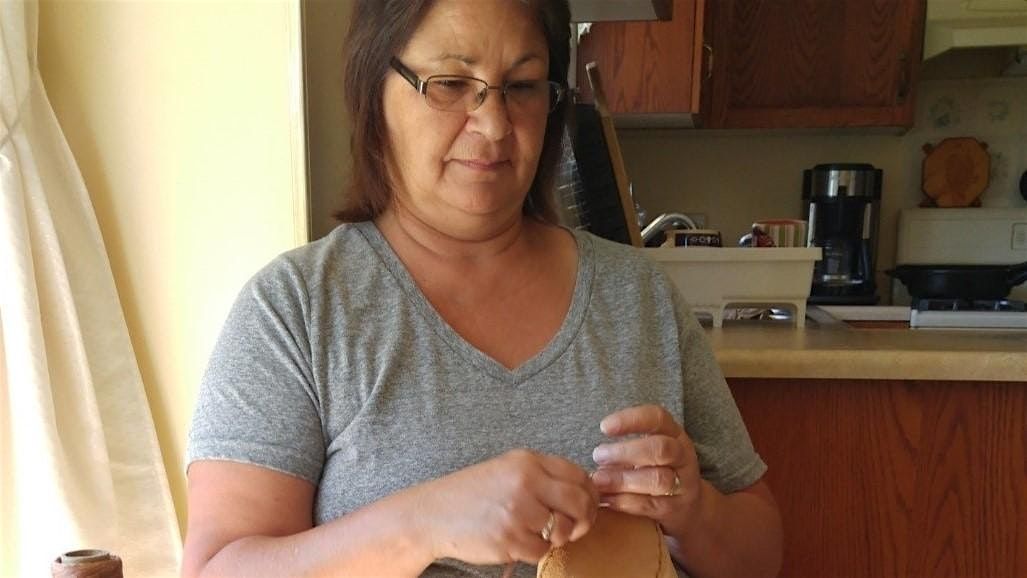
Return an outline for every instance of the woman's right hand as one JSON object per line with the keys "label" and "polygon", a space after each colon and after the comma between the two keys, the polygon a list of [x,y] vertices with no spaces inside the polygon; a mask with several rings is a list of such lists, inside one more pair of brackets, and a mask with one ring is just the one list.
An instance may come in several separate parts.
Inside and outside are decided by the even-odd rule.
{"label": "woman's right hand", "polygon": [[[598,506],[599,495],[587,472],[575,464],[559,457],[522,450],[513,450],[495,458],[466,468],[424,484],[418,514],[420,523],[431,543],[434,559],[453,558],[473,564],[497,564],[515,561],[535,563],[553,546],[559,546],[582,537],[594,522]],[[548,541],[543,539],[542,531],[549,523],[551,512],[554,519]]]}

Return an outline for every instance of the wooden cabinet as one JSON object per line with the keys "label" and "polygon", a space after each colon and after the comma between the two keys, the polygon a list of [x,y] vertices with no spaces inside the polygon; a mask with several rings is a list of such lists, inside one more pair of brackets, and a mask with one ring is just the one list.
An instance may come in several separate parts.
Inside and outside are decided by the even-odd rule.
{"label": "wooden cabinet", "polygon": [[734,379],[729,381],[757,449],[770,466],[766,476],[781,508],[785,530],[785,562],[781,575],[791,577],[998,577],[1027,576],[1027,421],[1027,383],[824,380]]}
{"label": "wooden cabinet", "polygon": [[799,128],[869,126],[912,127],[914,91],[922,49],[925,0],[675,0],[672,22],[595,23],[579,45],[579,66],[595,59],[604,78],[614,114],[633,118],[691,114],[706,128]]}
{"label": "wooden cabinet", "polygon": [[649,22],[604,22],[592,24],[590,31],[580,38],[578,50],[578,83],[584,101],[591,102],[591,95],[583,66],[592,60],[597,63],[611,113],[615,115],[682,115],[698,113],[700,104],[699,94],[702,47],[702,33],[703,11],[706,0],[673,0],[673,20]]}
{"label": "wooden cabinet", "polygon": [[912,126],[914,113],[912,96],[921,58],[925,0],[715,0],[708,3],[707,34],[713,53],[711,78],[705,89],[704,126],[720,128],[826,127],[863,126]]}

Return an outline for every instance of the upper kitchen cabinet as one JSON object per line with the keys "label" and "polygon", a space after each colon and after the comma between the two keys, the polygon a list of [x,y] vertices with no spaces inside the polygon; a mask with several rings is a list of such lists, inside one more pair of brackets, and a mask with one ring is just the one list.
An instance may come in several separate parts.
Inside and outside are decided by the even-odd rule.
{"label": "upper kitchen cabinet", "polygon": [[[584,63],[597,61],[612,112],[620,125],[696,125],[709,128],[911,127],[914,111],[913,95],[922,52],[925,0],[675,0],[671,22],[596,23],[580,39],[578,50],[578,79],[584,79]],[[591,99],[586,82],[578,81],[584,99]]]}
{"label": "upper kitchen cabinet", "polygon": [[673,0],[672,20],[644,22],[598,22],[591,25],[590,31],[580,37],[578,49],[577,76],[582,99],[591,102],[591,91],[583,68],[586,63],[595,61],[602,79],[609,108],[620,122],[630,119],[650,120],[655,117],[670,115],[674,118],[685,118],[699,112],[703,9],[705,0]]}
{"label": "upper kitchen cabinet", "polygon": [[706,29],[713,54],[703,97],[703,125],[712,128],[884,127],[912,127],[914,114],[913,94],[922,52],[925,0],[715,0],[707,3]]}

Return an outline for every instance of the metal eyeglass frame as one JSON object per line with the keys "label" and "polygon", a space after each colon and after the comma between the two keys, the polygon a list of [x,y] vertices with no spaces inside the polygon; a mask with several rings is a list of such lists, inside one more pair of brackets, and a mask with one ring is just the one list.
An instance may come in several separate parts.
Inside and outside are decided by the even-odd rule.
{"label": "metal eyeglass frame", "polygon": [[[423,96],[427,105],[432,109],[447,112],[471,112],[478,109],[483,104],[487,97],[488,91],[493,90],[499,91],[503,98],[506,103],[508,86],[518,81],[504,83],[501,87],[490,85],[482,79],[470,76],[449,74],[432,75],[423,80],[412,70],[401,62],[394,56],[390,61],[390,66]],[[457,78],[475,81],[482,84],[486,89],[478,93],[484,95],[478,98],[477,105],[472,108],[466,108],[462,111],[458,109],[454,110],[441,109],[433,106],[428,102],[427,89],[429,82],[436,78]],[[555,93],[555,98],[548,108],[547,114],[552,113],[563,99],[567,89],[558,82],[546,80]]]}

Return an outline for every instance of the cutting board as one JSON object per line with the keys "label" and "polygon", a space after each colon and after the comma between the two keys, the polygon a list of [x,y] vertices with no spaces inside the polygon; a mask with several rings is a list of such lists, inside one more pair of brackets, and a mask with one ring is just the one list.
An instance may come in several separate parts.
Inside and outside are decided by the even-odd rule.
{"label": "cutting board", "polygon": [[980,196],[988,186],[990,169],[990,156],[987,151],[987,144],[970,137],[945,138],[936,145],[925,144],[923,150],[925,154],[922,170],[922,189],[927,198],[921,203],[921,207],[959,207],[980,206]]}

